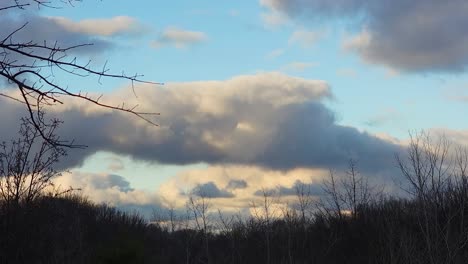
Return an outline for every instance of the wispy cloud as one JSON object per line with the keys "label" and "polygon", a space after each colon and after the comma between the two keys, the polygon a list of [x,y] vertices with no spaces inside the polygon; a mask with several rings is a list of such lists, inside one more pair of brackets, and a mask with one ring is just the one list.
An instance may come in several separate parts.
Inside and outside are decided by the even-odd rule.
{"label": "wispy cloud", "polygon": [[166,46],[174,46],[177,48],[185,48],[192,45],[202,43],[208,39],[207,35],[203,32],[197,31],[191,31],[182,29],[175,27],[171,27],[164,30],[157,39],[152,42],[152,47],[156,48],[160,48]]}
{"label": "wispy cloud", "polygon": [[274,59],[284,54],[285,50],[283,49],[277,49],[273,50],[271,52],[267,53],[265,57],[268,59]]}

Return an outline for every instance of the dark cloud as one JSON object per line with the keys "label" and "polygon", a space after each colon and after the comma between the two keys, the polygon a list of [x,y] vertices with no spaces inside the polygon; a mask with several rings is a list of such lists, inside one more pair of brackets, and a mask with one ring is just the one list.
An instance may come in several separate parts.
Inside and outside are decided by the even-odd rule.
{"label": "dark cloud", "polygon": [[345,46],[356,52],[368,62],[386,65],[400,70],[413,72],[420,71],[426,72],[443,71],[464,71],[468,63],[468,2],[461,0],[448,1],[430,0],[418,1],[396,0],[389,1],[385,0],[366,1],[362,0],[261,0],[262,4],[277,12],[283,12],[290,16],[316,20],[321,19],[349,17],[357,18],[361,26],[361,33],[349,40]]}
{"label": "dark cloud", "polygon": [[87,181],[88,187],[94,188],[99,190],[102,189],[116,188],[120,191],[125,192],[133,191],[135,189],[131,188],[130,184],[126,179],[121,176],[113,174],[108,174],[98,177],[90,177],[88,183]]}
{"label": "dark cloud", "polygon": [[[301,79],[275,73],[266,73],[250,76],[243,76],[222,82],[198,82],[168,85],[162,88],[142,86],[137,88],[139,95],[138,99],[133,99],[131,88],[120,95],[127,100],[129,105],[137,101],[144,110],[157,108],[163,114],[158,121],[161,127],[153,127],[130,115],[97,109],[93,109],[75,102],[67,102],[67,108],[62,110],[58,108],[53,113],[65,122],[61,129],[62,138],[73,139],[90,147],[82,150],[73,150],[61,165],[68,167],[77,166],[88,156],[98,151],[107,151],[131,156],[137,159],[172,164],[188,164],[202,162],[213,164],[243,164],[283,170],[293,169],[298,167],[343,169],[350,158],[359,160],[360,168],[365,173],[376,174],[394,169],[394,154],[401,150],[399,146],[353,128],[337,124],[333,113],[320,101],[330,97],[328,86],[322,82]],[[1,105],[0,116],[8,116],[9,122],[17,122],[10,116],[18,116],[17,111],[24,106],[10,102]],[[118,93],[106,97],[120,103]],[[10,126],[0,128],[0,134],[9,133]]]}
{"label": "dark cloud", "polygon": [[227,189],[232,189],[230,190],[237,189],[244,189],[248,187],[248,185],[246,181],[242,180],[230,180],[227,185],[226,188]]}
{"label": "dark cloud", "polygon": [[393,156],[400,151],[400,147],[391,143],[378,138],[365,132],[361,132],[352,127],[337,125],[333,114],[322,104],[310,103],[301,105],[290,106],[281,111],[279,125],[281,129],[276,132],[274,138],[274,143],[269,145],[263,155],[256,157],[256,162],[278,169],[284,168],[305,167],[338,168],[340,164],[346,164],[349,159],[360,159],[365,172],[376,172],[384,168],[388,169],[393,166],[394,161]]}
{"label": "dark cloud", "polygon": [[202,197],[215,198],[231,198],[235,196],[231,193],[225,190],[219,189],[214,182],[208,182],[206,183],[197,185],[196,187],[192,189],[191,193],[194,195]]}

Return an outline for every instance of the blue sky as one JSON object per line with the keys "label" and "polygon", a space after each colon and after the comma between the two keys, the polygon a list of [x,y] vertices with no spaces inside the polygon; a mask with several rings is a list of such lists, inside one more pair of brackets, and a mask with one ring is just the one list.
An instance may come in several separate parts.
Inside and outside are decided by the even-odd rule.
{"label": "blue sky", "polygon": [[[433,1],[408,5],[399,0],[386,9],[380,0],[370,4],[355,0],[349,2],[316,0],[206,1],[142,1],[106,0],[102,1],[85,1],[58,9],[43,8],[35,15],[52,20],[66,31],[86,36],[91,40],[105,41],[111,45],[89,56],[94,66],[101,67],[106,60],[111,71],[144,74],[143,80],[163,82],[164,86],[136,87],[137,98],[128,97],[129,83],[116,79],[104,79],[100,85],[95,78],[80,78],[64,75],[59,77],[61,83],[72,84],[71,89],[100,94],[119,102],[114,96],[122,95],[131,102],[140,102],[147,109],[161,113],[161,128],[148,128],[135,121],[122,121],[120,127],[108,119],[103,126],[112,127],[112,132],[107,131],[96,147],[84,152],[72,167],[73,171],[93,177],[92,173],[103,175],[117,174],[130,183],[133,188],[144,192],[169,193],[171,184],[186,178],[187,186],[173,192],[179,195],[182,189],[194,188],[208,182],[223,183],[223,178],[215,174],[224,169],[227,175],[250,168],[250,174],[279,175],[305,180],[303,169],[322,170],[328,167],[340,169],[342,165],[318,157],[309,164],[300,154],[294,161],[288,153],[276,166],[272,159],[281,159],[275,154],[268,154],[270,150],[285,149],[270,145],[289,136],[294,153],[314,154],[302,149],[295,137],[309,141],[312,148],[324,140],[325,148],[333,149],[333,142],[348,146],[373,146],[378,139],[383,148],[396,149],[408,138],[408,131],[429,130],[435,129],[464,134],[468,128],[465,119],[468,108],[467,75],[465,69],[468,53],[457,45],[464,42],[462,25],[451,23],[458,17],[463,20],[464,5],[445,8],[437,14],[442,24],[428,18],[433,10],[440,10],[440,3]],[[293,123],[276,121],[269,113],[286,103],[279,98],[269,101],[271,91],[276,89],[290,97],[283,116]],[[262,127],[262,133],[252,138],[232,132],[232,136],[222,136],[226,131],[227,121],[238,116],[236,128],[243,131],[261,131],[250,125]],[[261,151],[251,157],[235,146],[251,146],[259,142]],[[365,161],[373,149],[349,150],[344,151]],[[386,175],[363,163],[363,174]],[[215,175],[202,181],[186,176],[199,174]],[[186,104],[183,98],[192,99],[197,95],[203,103]],[[137,140],[151,134],[158,140],[143,143]],[[127,141],[142,144],[139,150],[129,150]],[[238,95],[241,88],[247,93],[253,90],[253,99]],[[85,113],[84,106],[71,104],[78,113]],[[166,128],[172,131],[171,140],[164,141]],[[320,139],[336,132],[338,136],[329,141]],[[303,122],[310,131],[291,131],[302,127]],[[167,156],[153,149],[164,146]],[[82,118],[86,123],[94,116],[87,113]],[[252,109],[252,118],[241,110]],[[322,94],[323,88],[318,80],[326,84],[326,94]],[[142,134],[134,140],[128,133]],[[203,152],[205,148],[219,148],[212,152]],[[208,145],[197,145],[199,141],[210,141]],[[178,148],[183,150],[174,154],[169,150]],[[110,168],[117,160],[121,167]],[[341,157],[338,153],[330,153],[330,157]],[[191,136],[178,137],[181,131]],[[75,178],[71,176],[66,182],[71,184]],[[158,203],[168,198],[157,197]],[[193,154],[191,146],[199,146]],[[117,112],[112,120],[122,116]],[[279,80],[271,84],[267,79]],[[285,131],[285,123],[292,127]],[[260,98],[255,104],[257,92]],[[297,90],[288,90],[289,85]],[[86,136],[81,140],[93,139]]]}

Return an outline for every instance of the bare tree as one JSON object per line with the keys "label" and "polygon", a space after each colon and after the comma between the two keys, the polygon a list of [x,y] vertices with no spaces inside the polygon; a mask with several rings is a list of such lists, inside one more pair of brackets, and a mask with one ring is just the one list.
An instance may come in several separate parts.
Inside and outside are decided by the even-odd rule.
{"label": "bare tree", "polygon": [[408,182],[410,186],[407,190],[410,194],[415,196],[422,201],[432,198],[439,199],[443,189],[446,185],[448,181],[450,169],[452,167],[450,157],[449,159],[450,142],[443,136],[434,140],[428,133],[422,132],[415,135],[410,134],[410,142],[406,157],[397,156],[396,159],[401,172]]}
{"label": "bare tree", "polygon": [[203,236],[205,252],[208,264],[211,263],[210,258],[209,241],[210,227],[208,211],[209,211],[210,205],[209,197],[202,192],[197,195],[190,195],[188,203],[188,207],[193,214],[194,219],[196,224],[197,230],[201,231]]}
{"label": "bare tree", "polygon": [[[60,175],[60,173],[54,169],[54,165],[59,162],[60,158],[66,155],[66,151],[62,148],[50,143],[42,138],[38,130],[35,129],[31,119],[23,118],[19,132],[20,138],[14,140],[9,144],[3,142],[0,146],[0,198],[8,204],[17,204],[21,202],[29,203],[41,195],[46,188],[53,185],[52,179]],[[52,120],[43,130],[44,135],[53,141],[60,141],[55,132],[60,122],[57,120]]]}
{"label": "bare tree", "polygon": [[254,216],[262,225],[263,231],[264,229],[266,252],[266,262],[267,264],[271,263],[271,251],[272,221],[276,213],[273,207],[275,202],[274,196],[274,192],[271,190],[267,190],[263,187],[261,191],[262,196],[262,200],[260,206],[254,202],[251,203],[251,207],[253,210]]}
{"label": "bare tree", "polygon": [[426,132],[422,132],[415,135],[410,135],[410,141],[406,156],[397,156],[398,165],[409,186],[405,190],[414,197],[417,203],[416,209],[418,225],[424,242],[425,250],[429,263],[453,263],[461,251],[468,243],[468,233],[466,229],[466,223],[468,200],[468,182],[467,178],[468,158],[468,151],[461,147],[453,148],[451,142],[444,136],[433,136]]}
{"label": "bare tree", "polygon": [[359,207],[368,205],[373,200],[379,196],[384,191],[374,186],[370,186],[368,179],[359,174],[356,161],[352,160],[349,160],[348,169],[345,173],[344,177],[337,178],[334,172],[330,170],[328,179],[323,181],[323,189],[327,197],[319,203],[320,210],[329,216],[336,216],[341,219],[343,218],[345,213],[350,215],[354,218],[356,218]]}
{"label": "bare tree", "polygon": [[339,183],[336,178],[335,173],[331,170],[329,170],[329,178],[323,181],[323,189],[324,193],[328,196],[327,199],[322,199],[318,204],[318,209],[323,213],[328,216],[338,216],[342,220],[343,207],[344,207],[342,203],[343,199],[342,197],[342,193],[340,189]]}
{"label": "bare tree", "polygon": [[[101,78],[116,78],[128,80],[132,83],[132,87],[135,82],[156,84],[155,83],[141,80],[142,75],[136,74],[127,74],[123,72],[119,74],[114,74],[110,72],[106,64],[100,69],[92,67],[90,61],[81,63],[79,59],[71,54],[76,51],[92,45],[92,43],[83,43],[71,46],[61,46],[62,43],[33,40],[27,41],[17,40],[16,36],[21,32],[27,30],[29,26],[27,22],[10,32],[1,32],[0,37],[0,77],[17,88],[18,94],[0,93],[0,95],[25,105],[29,115],[30,121],[41,137],[53,145],[72,147],[79,146],[65,141],[57,141],[47,136],[47,122],[40,113],[47,106],[53,106],[64,103],[64,98],[73,98],[91,103],[101,107],[128,113],[136,116],[153,125],[158,125],[151,120],[150,115],[159,115],[157,113],[138,111],[136,105],[128,106],[123,103],[118,105],[108,104],[101,102],[102,95],[94,97],[86,93],[76,92],[76,87],[70,88],[55,81],[55,76],[62,75],[85,77],[94,76],[98,77],[100,82]],[[57,8],[63,5],[72,5],[82,0],[5,0],[0,3],[0,13],[15,9],[21,12],[29,7],[38,7]]]}
{"label": "bare tree", "polygon": [[298,181],[297,180],[297,184],[294,185],[294,188],[297,200],[297,204],[303,227],[305,228],[307,221],[308,214],[311,207],[314,202],[313,196],[312,195],[311,186],[302,182]]}

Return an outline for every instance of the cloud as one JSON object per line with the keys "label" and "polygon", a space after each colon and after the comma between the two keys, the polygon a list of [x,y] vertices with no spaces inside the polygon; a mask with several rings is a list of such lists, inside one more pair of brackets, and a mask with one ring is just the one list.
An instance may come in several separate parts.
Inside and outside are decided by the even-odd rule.
{"label": "cloud", "polygon": [[214,182],[206,182],[208,183],[198,184],[195,188],[194,187],[190,193],[197,196],[201,197],[214,198],[230,198],[234,197],[234,195],[228,191],[219,189]]}
{"label": "cloud", "polygon": [[76,22],[67,18],[63,17],[48,17],[53,21],[68,31],[71,32],[89,35],[100,36],[107,36],[105,37],[120,35],[134,35],[141,34],[143,30],[143,26],[135,19],[131,17],[125,16],[117,16],[107,19],[86,19]]}
{"label": "cloud", "polygon": [[[9,13],[0,17],[0,23],[2,26],[2,30],[0,33],[0,39],[3,39],[16,30],[20,28],[24,25],[24,28],[16,32],[12,37],[12,42],[19,43],[26,43],[30,42],[42,44],[46,43],[51,46],[55,45],[62,48],[75,46],[85,44],[93,44],[70,50],[69,53],[80,54],[96,54],[104,51],[112,47],[112,43],[109,41],[87,33],[71,31],[58,22],[58,20],[53,18],[40,16],[34,13],[29,13],[13,14]],[[13,60],[21,59],[17,57],[13,58],[16,54],[11,52],[8,56]],[[34,53],[37,55],[47,55],[49,54],[44,54]],[[34,51],[39,52],[39,48]]]}
{"label": "cloud", "polygon": [[298,44],[305,48],[309,48],[316,44],[316,42],[324,36],[324,32],[319,32],[303,30],[297,30],[293,32],[288,41],[289,44]]}
{"label": "cloud", "polygon": [[54,179],[53,181],[55,185],[64,188],[72,187],[76,189],[81,189],[80,193],[97,203],[106,203],[114,206],[133,205],[151,205],[156,207],[161,206],[161,202],[159,196],[154,193],[149,192],[132,188],[127,180],[121,176],[112,174],[103,174],[87,173],[78,171],[74,171],[69,173],[65,173],[61,176]]}
{"label": "cloud", "polygon": [[171,27],[164,30],[156,40],[152,42],[152,47],[159,48],[165,46],[174,46],[177,48],[185,48],[192,45],[198,44],[207,40],[208,38],[204,32],[183,30],[175,27]]}
{"label": "cloud", "polygon": [[125,169],[125,165],[123,161],[119,158],[115,157],[111,157],[107,159],[109,160],[109,162],[108,169],[113,172],[123,170]]}
{"label": "cloud", "polygon": [[[131,87],[102,97],[101,102],[118,104],[124,100],[128,106],[138,104],[141,111],[154,111],[163,113],[157,120],[161,127],[154,127],[130,115],[110,111],[78,101],[66,101],[63,107],[54,107],[54,114],[66,121],[60,130],[64,138],[74,139],[90,148],[71,152],[62,165],[77,166],[88,156],[98,151],[107,151],[130,156],[135,159],[170,164],[189,164],[202,162],[212,164],[243,164],[285,170],[301,167],[318,168],[338,168],[347,164],[348,158],[357,158],[362,160],[362,169],[367,172],[379,173],[393,168],[394,153],[400,151],[399,146],[353,128],[337,124],[333,112],[326,107],[323,101],[333,98],[329,87],[324,81],[304,79],[274,72],[240,76],[224,81],[205,81],[168,84],[164,86],[143,85],[134,87],[139,98],[134,97]],[[10,115],[24,109],[23,105],[1,102],[0,117]],[[7,132],[12,127],[2,125],[0,133]]]}
{"label": "cloud", "polygon": [[433,128],[428,131],[431,136],[436,139],[439,137],[445,137],[450,140],[450,142],[456,146],[456,147],[461,146],[467,148],[468,148],[468,130],[455,130],[444,128]]}
{"label": "cloud", "polygon": [[80,189],[79,194],[83,195],[95,203],[100,204],[107,204],[115,207],[121,210],[131,213],[137,213],[148,220],[152,218],[155,211],[163,211],[168,209],[163,204],[160,195],[154,191],[140,190],[134,189],[126,179],[121,176],[112,174],[101,174],[81,172],[76,170],[72,172],[67,172],[53,180],[55,186],[64,189],[71,187],[75,189]]}
{"label": "cloud", "polygon": [[[234,212],[250,207],[252,202],[260,203],[262,198],[254,194],[261,188],[269,190],[281,185],[285,188],[293,188],[298,181],[302,183],[306,186],[311,185],[319,185],[328,174],[328,170],[310,169],[296,169],[285,171],[279,171],[253,166],[223,165],[214,165],[204,168],[187,170],[179,173],[162,184],[157,191],[161,198],[169,204],[179,208],[185,206],[188,198],[187,193],[198,186],[202,186],[207,183],[210,183],[212,189],[221,189],[216,186],[226,186],[226,190],[232,195],[225,199],[210,199],[210,204],[214,210],[219,208],[223,211]],[[295,197],[284,197],[285,199],[281,202],[286,202]],[[232,188],[227,188],[230,184]],[[312,196],[317,193],[311,193]]]}
{"label": "cloud", "polygon": [[357,26],[359,33],[347,39],[344,44],[345,48],[356,53],[367,62],[384,65],[391,68],[409,72],[439,72],[464,71],[468,63],[468,37],[466,30],[468,23],[468,1],[453,1],[447,2],[436,0],[417,1],[397,0],[389,2],[385,0],[368,1],[360,0],[261,0],[260,3],[274,12],[278,12],[300,19],[326,20],[332,18],[354,18],[352,24]]}
{"label": "cloud", "polygon": [[296,180],[293,186],[278,186],[274,188],[267,189],[263,189],[255,191],[254,195],[259,196],[263,196],[266,194],[270,196],[277,196],[281,197],[288,196],[296,196],[300,193],[303,192],[304,195],[312,196],[316,196],[316,197],[324,195],[323,187],[321,183],[305,183],[299,180]]}
{"label": "cloud", "polygon": [[248,185],[246,181],[242,180],[230,180],[227,185],[226,188],[227,189],[244,189],[248,187]]}

